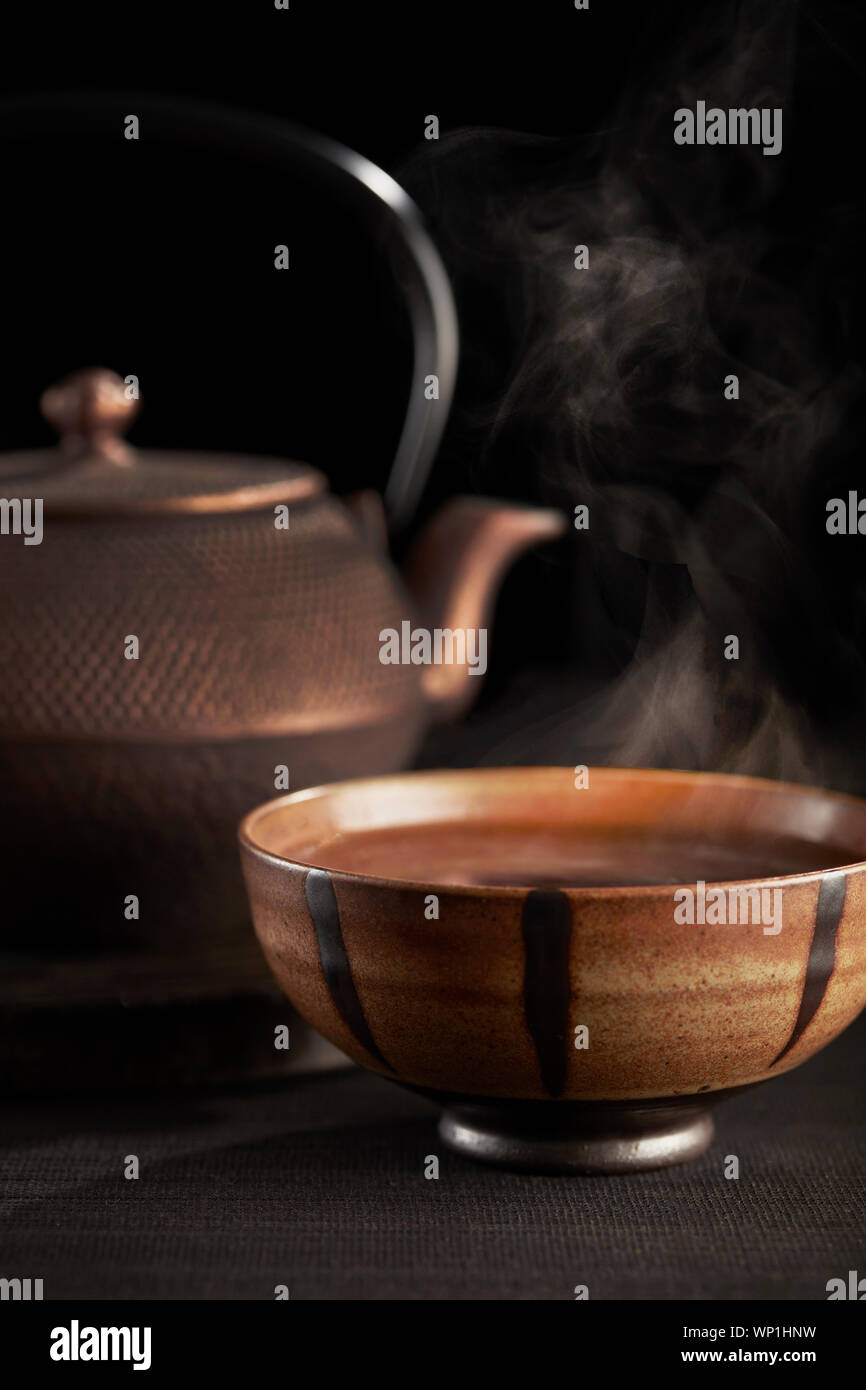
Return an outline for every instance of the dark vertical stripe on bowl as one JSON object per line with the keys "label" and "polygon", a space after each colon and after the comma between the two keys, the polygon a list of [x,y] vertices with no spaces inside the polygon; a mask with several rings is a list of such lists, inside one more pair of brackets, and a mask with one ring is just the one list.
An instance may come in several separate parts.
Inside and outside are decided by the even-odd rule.
{"label": "dark vertical stripe on bowl", "polygon": [[807,963],[803,990],[799,1011],[790,1038],[771,1064],[775,1066],[793,1048],[820,1007],[834,969],[836,938],[845,902],[847,879],[843,872],[828,873],[821,879],[814,931]]}
{"label": "dark vertical stripe on bowl", "polygon": [[312,921],[316,931],[320,961],[334,1006],[358,1042],[378,1061],[390,1070],[394,1070],[379,1050],[368,1024],[352,975],[350,962],[342,935],[338,909],[332,881],[326,871],[313,868],[308,872],[305,882],[305,894]]}
{"label": "dark vertical stripe on bowl", "polygon": [[552,1097],[560,1096],[564,1090],[567,1070],[570,991],[569,961],[572,924],[570,903],[566,895],[558,891],[533,890],[525,899],[522,917],[522,929],[525,952],[524,1005],[526,1020],[539,1060],[543,1085]]}

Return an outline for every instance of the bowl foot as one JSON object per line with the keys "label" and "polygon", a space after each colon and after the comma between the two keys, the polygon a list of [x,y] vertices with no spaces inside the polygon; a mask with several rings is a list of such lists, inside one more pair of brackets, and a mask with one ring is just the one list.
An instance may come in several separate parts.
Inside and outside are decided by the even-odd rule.
{"label": "bowl foot", "polygon": [[706,1150],[713,1138],[714,1126],[710,1111],[691,1097],[679,1102],[503,1102],[492,1100],[447,1105],[439,1122],[439,1134],[450,1148],[469,1158],[525,1172],[603,1174],[634,1172],[666,1167],[695,1158]]}

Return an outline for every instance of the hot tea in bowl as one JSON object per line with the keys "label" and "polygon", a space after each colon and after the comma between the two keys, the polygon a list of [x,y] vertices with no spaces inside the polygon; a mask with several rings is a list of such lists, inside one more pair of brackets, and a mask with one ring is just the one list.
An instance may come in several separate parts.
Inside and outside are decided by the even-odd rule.
{"label": "hot tea in bowl", "polygon": [[421,772],[332,784],[272,800],[244,817],[240,829],[242,859],[257,935],[275,977],[300,1015],[358,1063],[440,1102],[442,1138],[463,1154],[533,1171],[617,1171],[670,1164],[699,1154],[712,1139],[711,1106],[722,1098],[798,1066],[843,1030],[866,1004],[866,802],[839,794],[752,778],[673,771],[553,767]]}

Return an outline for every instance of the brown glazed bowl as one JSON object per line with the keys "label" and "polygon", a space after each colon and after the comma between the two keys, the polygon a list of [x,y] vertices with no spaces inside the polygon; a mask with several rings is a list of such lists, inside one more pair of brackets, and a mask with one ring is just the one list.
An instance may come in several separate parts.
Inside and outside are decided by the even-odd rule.
{"label": "brown glazed bowl", "polygon": [[711,1105],[728,1095],[780,1074],[808,1059],[855,1019],[866,998],[866,802],[825,791],[743,777],[673,771],[611,769],[513,768],[414,773],[333,784],[273,800],[249,813],[240,827],[242,858],[257,934],[275,977],[299,1013],[359,1064],[437,1100],[443,1108],[439,1134],[463,1154],[531,1171],[619,1171],[661,1166],[696,1156],[712,1139]]}

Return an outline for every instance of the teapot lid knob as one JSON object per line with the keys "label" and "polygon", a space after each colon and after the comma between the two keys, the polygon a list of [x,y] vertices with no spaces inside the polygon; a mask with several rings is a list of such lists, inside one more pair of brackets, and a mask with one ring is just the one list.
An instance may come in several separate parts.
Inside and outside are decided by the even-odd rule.
{"label": "teapot lid knob", "polygon": [[75,373],[42,393],[40,404],[43,416],[61,435],[61,450],[68,455],[97,457],[121,464],[130,464],[134,458],[134,451],[120,437],[138,412],[140,401],[136,398],[130,398],[125,383],[118,375],[104,368],[89,368]]}

